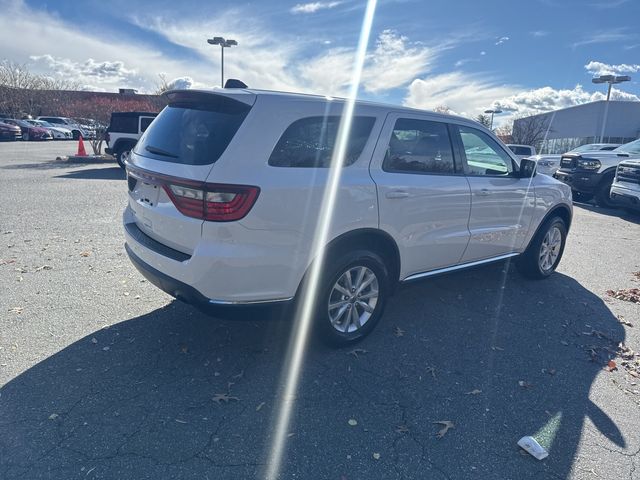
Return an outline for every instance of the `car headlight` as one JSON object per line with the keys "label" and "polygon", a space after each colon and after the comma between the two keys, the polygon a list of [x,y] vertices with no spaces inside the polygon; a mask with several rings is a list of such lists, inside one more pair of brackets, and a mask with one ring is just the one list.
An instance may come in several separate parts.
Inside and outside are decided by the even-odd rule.
{"label": "car headlight", "polygon": [[595,171],[599,170],[601,166],[601,162],[597,160],[593,159],[583,159],[581,158],[577,160],[577,166],[582,169]]}

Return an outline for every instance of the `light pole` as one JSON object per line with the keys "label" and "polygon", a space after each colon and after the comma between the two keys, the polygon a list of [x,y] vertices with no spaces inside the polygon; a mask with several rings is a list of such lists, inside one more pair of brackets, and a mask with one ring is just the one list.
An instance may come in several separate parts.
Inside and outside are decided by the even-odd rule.
{"label": "light pole", "polygon": [[230,39],[226,39],[222,37],[214,37],[206,41],[212,45],[221,45],[221,87],[225,88],[224,87],[224,50],[225,48],[238,45],[237,41]]}
{"label": "light pole", "polygon": [[632,77],[628,76],[602,75],[592,79],[592,83],[599,84],[608,83],[608,88],[606,101],[601,130],[600,139],[600,143],[603,143],[604,134],[608,116],[608,112],[611,92],[612,90],[612,85],[630,81]]}
{"label": "light pole", "polygon": [[490,110],[485,110],[484,114],[491,114],[491,116],[490,129],[493,130],[493,126],[494,114],[498,114],[502,113],[502,110],[496,109],[488,109]]}

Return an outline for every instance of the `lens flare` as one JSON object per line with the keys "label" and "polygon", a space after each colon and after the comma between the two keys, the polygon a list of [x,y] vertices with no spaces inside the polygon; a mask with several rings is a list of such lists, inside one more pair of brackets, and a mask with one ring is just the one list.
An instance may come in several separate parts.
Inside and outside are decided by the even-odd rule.
{"label": "lens flare", "polygon": [[295,397],[298,387],[304,355],[315,308],[315,301],[325,257],[325,247],[329,239],[329,233],[338,192],[356,100],[360,85],[362,72],[377,2],[377,0],[368,0],[362,25],[351,78],[348,96],[345,101],[326,186],[324,192],[319,218],[316,227],[311,253],[312,263],[306,278],[299,304],[285,363],[286,369],[281,384],[283,394],[274,423],[274,430],[265,478],[269,480],[277,479],[281,470],[292,412],[295,405]]}

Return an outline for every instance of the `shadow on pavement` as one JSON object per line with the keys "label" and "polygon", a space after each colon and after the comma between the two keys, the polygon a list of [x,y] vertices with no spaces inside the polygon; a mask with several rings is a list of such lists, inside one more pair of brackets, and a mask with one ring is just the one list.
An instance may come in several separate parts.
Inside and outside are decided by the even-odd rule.
{"label": "shadow on pavement", "polygon": [[[599,298],[572,279],[559,273],[543,282],[527,282],[502,264],[408,286],[397,292],[377,330],[354,350],[331,350],[310,342],[294,413],[282,478],[380,479],[453,478],[565,478],[570,474],[586,418],[590,419],[602,435],[621,448],[626,441],[613,420],[588,398],[593,380],[601,373],[617,342],[624,340],[624,330]],[[152,478],[256,478],[267,460],[272,418],[279,401],[277,383],[283,370],[289,323],[282,321],[229,322],[209,318],[176,301],[166,307],[92,333],[18,376],[2,389],[0,399],[0,478]],[[541,462],[519,453],[516,443],[521,436],[535,434],[550,450],[550,456]],[[456,424],[441,440],[436,438],[441,419]]]}
{"label": "shadow on pavement", "polygon": [[43,170],[61,168],[66,168],[75,167],[83,165],[100,164],[107,166],[111,166],[115,164],[115,160],[108,160],[97,158],[88,157],[85,159],[76,161],[72,160],[52,160],[41,162],[29,163],[11,164],[0,167],[1,169],[12,170],[28,169],[35,170]]}
{"label": "shadow on pavement", "polygon": [[582,208],[589,211],[608,216],[616,217],[633,223],[640,224],[640,210],[633,210],[622,208],[605,208],[596,206],[591,204],[574,202],[574,206]]}
{"label": "shadow on pavement", "polygon": [[113,167],[109,168],[98,168],[78,170],[61,175],[56,176],[56,178],[87,179],[100,180],[125,180],[126,176],[125,171],[119,167]]}

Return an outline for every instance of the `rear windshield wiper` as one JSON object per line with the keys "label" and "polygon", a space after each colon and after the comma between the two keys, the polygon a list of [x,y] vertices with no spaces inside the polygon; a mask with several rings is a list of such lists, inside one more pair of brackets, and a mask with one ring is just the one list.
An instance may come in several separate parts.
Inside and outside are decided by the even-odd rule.
{"label": "rear windshield wiper", "polygon": [[166,151],[153,146],[145,146],[145,150],[153,154],[170,157],[174,158],[178,158],[178,156],[169,152]]}

